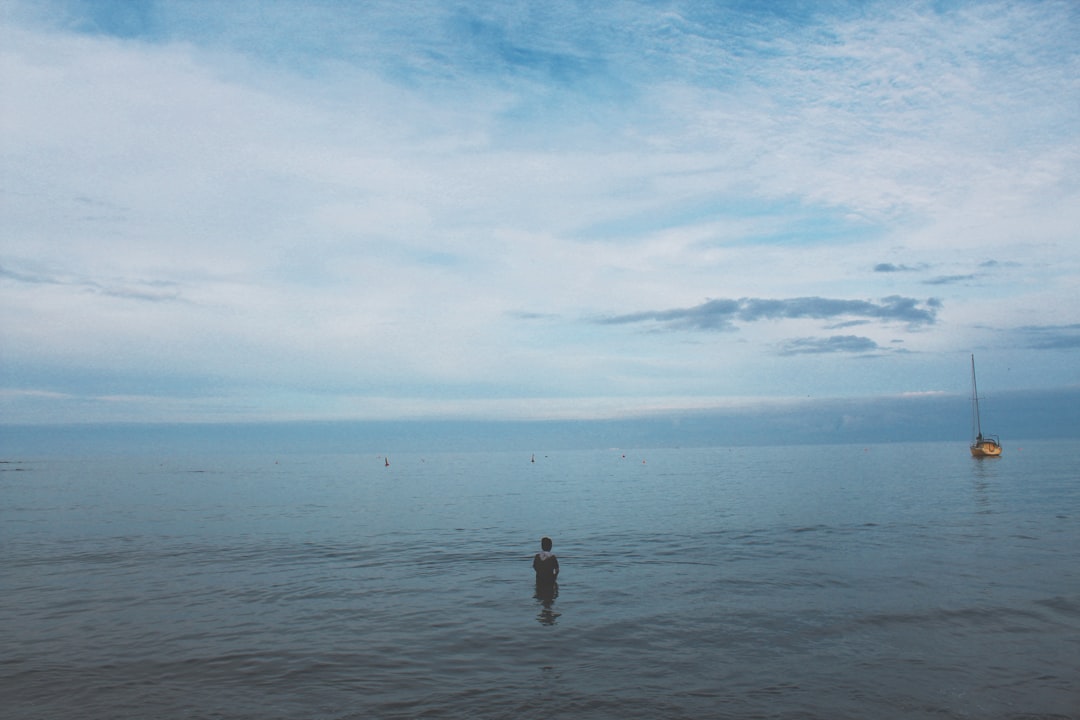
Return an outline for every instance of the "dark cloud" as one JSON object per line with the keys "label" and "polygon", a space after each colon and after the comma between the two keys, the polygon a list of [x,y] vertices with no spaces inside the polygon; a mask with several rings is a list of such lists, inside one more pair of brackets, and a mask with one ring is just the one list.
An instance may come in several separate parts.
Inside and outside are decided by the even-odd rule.
{"label": "dark cloud", "polygon": [[890,263],[880,263],[874,266],[873,271],[881,273],[908,272],[918,272],[925,269],[925,265],[916,266],[898,265]]}
{"label": "dark cloud", "polygon": [[794,338],[786,341],[781,345],[780,354],[787,356],[806,354],[850,353],[868,353],[879,349],[878,344],[869,338],[851,335],[844,336],[833,336],[826,338]]}
{"label": "dark cloud", "polygon": [[827,330],[838,330],[846,328],[865,325],[872,321],[859,319],[861,320],[854,320],[832,323],[825,326]]}
{"label": "dark cloud", "polygon": [[1000,261],[992,259],[987,260],[979,263],[978,267],[989,270],[993,270],[1005,268],[1018,268],[1023,267],[1023,263],[1014,261]]}
{"label": "dark cloud", "polygon": [[152,286],[142,287],[113,287],[101,289],[101,294],[111,297],[152,302],[166,302],[180,299],[179,289],[174,286],[169,286],[158,284]]}
{"label": "dark cloud", "polygon": [[180,287],[175,283],[167,281],[130,281],[118,280],[105,284],[88,278],[68,277],[37,272],[13,270],[5,266],[0,266],[0,278],[6,278],[20,283],[34,285],[52,285],[78,288],[85,292],[123,299],[156,302],[172,301],[180,299]]}
{"label": "dark cloud", "polygon": [[925,283],[923,284],[934,285],[943,285],[971,281],[976,279],[978,275],[970,274],[963,275],[941,276],[922,281]]}
{"label": "dark cloud", "polygon": [[634,324],[651,322],[671,330],[734,330],[737,323],[748,323],[764,320],[791,319],[842,319],[847,322],[868,321],[903,322],[913,327],[935,323],[940,301],[932,298],[921,304],[917,299],[891,296],[877,302],[813,297],[782,299],[743,298],[738,300],[726,299],[714,299],[693,307],[650,311],[603,317],[594,321],[600,324]]}
{"label": "dark cloud", "polygon": [[68,284],[54,277],[38,273],[28,272],[21,272],[10,269],[4,266],[0,266],[0,278],[5,278],[26,284]]}
{"label": "dark cloud", "polygon": [[717,330],[734,329],[733,321],[738,315],[742,301],[728,300],[711,300],[692,308],[649,311],[601,318],[596,321],[601,324],[632,324],[653,321],[674,329]]}
{"label": "dark cloud", "polygon": [[1080,324],[1057,326],[1026,326],[1018,329],[1027,339],[1026,344],[1029,349],[1045,350],[1062,349],[1075,349],[1080,348]]}

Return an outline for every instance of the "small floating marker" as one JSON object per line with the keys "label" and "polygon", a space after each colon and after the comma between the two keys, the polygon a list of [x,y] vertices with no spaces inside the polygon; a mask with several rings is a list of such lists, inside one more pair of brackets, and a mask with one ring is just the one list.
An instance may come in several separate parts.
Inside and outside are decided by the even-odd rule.
{"label": "small floating marker", "polygon": [[384,465],[385,467],[389,467],[390,465],[388,457],[384,459]]}
{"label": "small floating marker", "polygon": [[535,455],[534,453],[531,457],[531,462],[534,463],[535,463]]}

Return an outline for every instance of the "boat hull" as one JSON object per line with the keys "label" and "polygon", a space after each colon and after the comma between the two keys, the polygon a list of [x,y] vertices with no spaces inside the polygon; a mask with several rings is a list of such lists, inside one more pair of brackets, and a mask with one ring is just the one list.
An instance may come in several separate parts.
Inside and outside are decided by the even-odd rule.
{"label": "boat hull", "polygon": [[970,445],[970,451],[973,457],[997,457],[1001,455],[1002,451],[1002,447],[996,442],[983,440],[984,441]]}

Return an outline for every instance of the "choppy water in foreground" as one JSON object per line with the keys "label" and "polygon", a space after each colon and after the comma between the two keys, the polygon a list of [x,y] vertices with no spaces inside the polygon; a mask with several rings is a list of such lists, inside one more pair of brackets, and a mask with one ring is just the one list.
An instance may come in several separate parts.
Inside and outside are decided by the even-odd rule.
{"label": "choppy water in foreground", "polygon": [[[1080,718],[1080,443],[1026,443],[997,460],[972,460],[963,444],[560,452],[448,454],[394,456],[388,469],[376,455],[8,458],[0,466],[0,716],[7,718],[968,718]],[[559,595],[548,608],[534,597],[530,561],[542,533],[552,535],[562,568]]]}

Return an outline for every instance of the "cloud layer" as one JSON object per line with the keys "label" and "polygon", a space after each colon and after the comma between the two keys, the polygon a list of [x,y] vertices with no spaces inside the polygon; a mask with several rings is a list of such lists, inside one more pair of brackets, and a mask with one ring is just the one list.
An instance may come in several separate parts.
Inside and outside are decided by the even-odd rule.
{"label": "cloud layer", "polygon": [[799,319],[808,318],[820,320],[902,322],[911,328],[934,323],[940,302],[932,298],[921,305],[918,300],[891,295],[879,302],[811,297],[784,299],[743,298],[738,300],[714,299],[690,308],[639,312],[602,318],[596,321],[602,324],[626,324],[648,322],[675,329],[716,330],[734,330],[737,323],[750,323],[765,320]]}
{"label": "cloud layer", "polygon": [[1080,145],[1074,123],[1080,95],[1080,14],[1071,3],[838,3],[800,8],[707,2],[585,4],[266,2],[251,6],[218,3],[14,1],[0,8],[0,213],[0,405],[6,422],[28,421],[445,416],[585,416],[725,402],[728,398],[955,391],[965,387],[967,353],[979,353],[988,388],[1076,386],[1080,204]]}

